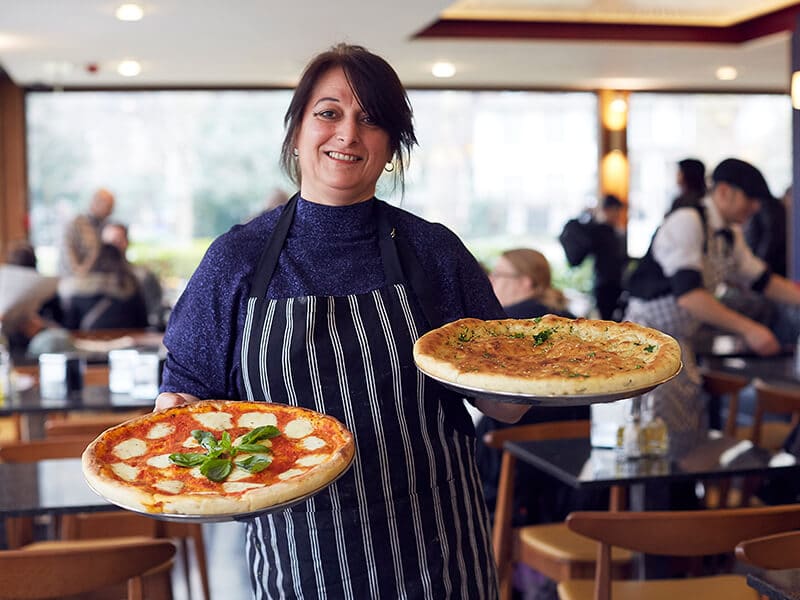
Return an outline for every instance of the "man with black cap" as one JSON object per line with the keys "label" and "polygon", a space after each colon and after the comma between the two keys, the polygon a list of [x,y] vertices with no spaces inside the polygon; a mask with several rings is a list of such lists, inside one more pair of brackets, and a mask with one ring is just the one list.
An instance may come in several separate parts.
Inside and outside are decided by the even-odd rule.
{"label": "man with black cap", "polygon": [[767,265],[753,254],[745,241],[741,227],[759,209],[759,199],[770,193],[758,168],[742,160],[730,158],[721,162],[713,171],[711,190],[698,207],[680,208],[667,215],[629,281],[629,302],[625,319],[664,331],[679,340],[682,347],[684,368],[679,376],[651,392],[655,414],[663,418],[676,445],[688,447],[705,436],[707,428],[707,413],[700,387],[701,381],[695,362],[691,342],[692,336],[703,323],[737,334],[759,355],[769,355],[780,351],[778,340],[769,328],[722,304],[714,295],[719,285],[725,283],[747,287],[777,302],[800,305],[800,291],[788,280],[772,273]]}

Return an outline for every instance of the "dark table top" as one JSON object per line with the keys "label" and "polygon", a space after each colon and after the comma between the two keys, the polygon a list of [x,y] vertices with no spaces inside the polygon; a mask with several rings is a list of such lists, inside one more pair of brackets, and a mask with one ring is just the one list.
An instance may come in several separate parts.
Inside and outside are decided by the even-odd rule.
{"label": "dark table top", "polygon": [[86,483],[82,474],[80,458],[46,460],[21,464],[8,464],[0,463],[0,517],[55,513],[107,511],[118,509],[93,492]]}
{"label": "dark table top", "polygon": [[27,390],[15,393],[11,398],[0,399],[0,416],[6,416],[16,414],[24,414],[45,413],[55,411],[74,411],[117,410],[122,411],[140,408],[152,408],[154,404],[154,397],[138,398],[128,394],[112,394],[107,386],[87,386],[69,396],[57,398],[42,398],[38,387],[35,386]]}
{"label": "dark table top", "polygon": [[761,573],[747,575],[747,582],[749,586],[753,588],[760,594],[772,600],[800,600],[800,569],[768,571]]}
{"label": "dark table top", "polygon": [[505,448],[517,458],[551,475],[557,479],[575,488],[597,488],[644,483],[659,481],[663,482],[724,477],[739,475],[762,475],[800,468],[797,463],[783,466],[770,466],[771,454],[763,449],[752,447],[740,453],[733,451],[724,453],[735,447],[742,449],[739,441],[729,438],[712,439],[699,445],[680,458],[657,458],[623,459],[612,449],[591,448],[589,438],[528,442],[505,442]]}

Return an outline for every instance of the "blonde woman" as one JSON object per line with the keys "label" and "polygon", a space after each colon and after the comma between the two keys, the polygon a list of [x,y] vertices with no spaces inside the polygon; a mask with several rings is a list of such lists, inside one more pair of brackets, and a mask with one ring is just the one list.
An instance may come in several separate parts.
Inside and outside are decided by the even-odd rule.
{"label": "blonde woman", "polygon": [[552,287],[552,277],[549,263],[543,254],[535,250],[526,248],[518,248],[504,251],[497,260],[489,276],[496,296],[510,318],[531,318],[549,313],[574,318],[567,308],[567,299],[561,291]]}

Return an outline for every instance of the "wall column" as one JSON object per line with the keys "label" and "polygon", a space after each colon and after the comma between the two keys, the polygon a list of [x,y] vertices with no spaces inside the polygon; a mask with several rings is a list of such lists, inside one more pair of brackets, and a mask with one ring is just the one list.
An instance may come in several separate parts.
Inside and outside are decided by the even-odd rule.
{"label": "wall column", "polygon": [[28,238],[28,220],[27,179],[25,129],[24,91],[12,81],[4,71],[0,68],[0,262],[2,262],[11,243]]}
{"label": "wall column", "polygon": [[[792,108],[792,150],[793,154],[792,165],[792,194],[790,207],[788,207],[790,213],[788,237],[789,253],[789,260],[788,273],[790,278],[795,281],[800,281],[800,109]],[[800,71],[800,16],[797,16],[791,38],[791,67],[792,73]],[[796,102],[795,90],[791,89],[793,106]]]}
{"label": "wall column", "polygon": [[627,148],[627,124],[629,91],[601,90],[598,92],[599,152],[599,195],[614,194],[627,204],[629,188],[629,168]]}

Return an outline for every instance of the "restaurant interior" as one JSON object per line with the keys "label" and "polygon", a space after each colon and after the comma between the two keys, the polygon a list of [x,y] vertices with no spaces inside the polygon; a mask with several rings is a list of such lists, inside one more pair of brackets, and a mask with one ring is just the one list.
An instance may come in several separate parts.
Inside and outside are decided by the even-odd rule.
{"label": "restaurant interior", "polygon": [[[279,163],[287,106],[309,58],[339,42],[361,45],[388,60],[408,92],[419,142],[399,190],[381,176],[376,196],[453,231],[495,284],[500,276],[506,250],[525,247],[541,252],[567,315],[622,320],[624,307],[606,317],[595,293],[604,246],[593,259],[572,261],[563,239],[568,222],[596,218],[610,195],[622,206],[617,229],[628,271],[642,260],[679,191],[679,161],[702,161],[711,195],[715,167],[730,157],[749,162],[762,173],[772,199],[782,207],[782,267],[769,266],[792,283],[800,281],[800,190],[800,94],[800,2],[784,0],[454,0],[299,2],[149,0],[129,3],[94,0],[0,0],[0,258],[0,397],[0,598],[173,598],[177,600],[271,597],[251,591],[252,548],[246,547],[244,518],[155,518],[122,509],[94,492],[84,481],[79,456],[105,429],[153,410],[167,353],[163,340],[174,306],[213,240],[235,226],[249,222],[296,192]],[[663,448],[637,428],[635,447],[626,445],[632,421],[651,410],[647,392],[568,403],[539,421],[482,430],[481,415],[468,404],[491,483],[483,482],[500,599],[697,598],[800,598],[800,361],[800,311],[722,291],[732,308],[771,328],[776,346],[761,352],[747,336],[709,325],[700,331],[691,350],[709,419],[701,442],[684,447],[677,430]],[[94,312],[38,330],[8,352],[21,304],[42,314],[48,296],[63,294],[66,226],[96,203],[101,192],[114,194],[110,220],[125,227],[124,261],[157,280],[158,296],[138,324],[92,326]],[[24,245],[35,253],[34,264],[11,265],[10,255]],[[531,413],[552,410],[547,401],[527,398]]]}

